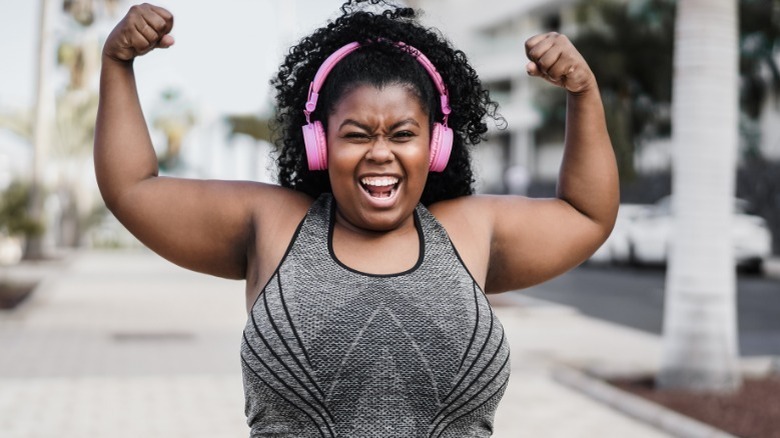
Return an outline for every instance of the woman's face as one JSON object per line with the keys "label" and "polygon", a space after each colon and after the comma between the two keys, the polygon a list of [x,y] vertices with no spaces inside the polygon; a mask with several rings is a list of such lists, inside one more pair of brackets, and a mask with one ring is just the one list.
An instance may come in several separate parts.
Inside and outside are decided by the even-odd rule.
{"label": "woman's face", "polygon": [[338,218],[342,224],[369,231],[385,231],[412,224],[412,212],[420,199],[427,180],[430,136],[428,115],[422,108],[417,97],[405,85],[389,85],[379,88],[369,85],[361,85],[347,92],[340,100],[328,118],[327,140],[328,148],[328,171],[333,193],[338,206]]}

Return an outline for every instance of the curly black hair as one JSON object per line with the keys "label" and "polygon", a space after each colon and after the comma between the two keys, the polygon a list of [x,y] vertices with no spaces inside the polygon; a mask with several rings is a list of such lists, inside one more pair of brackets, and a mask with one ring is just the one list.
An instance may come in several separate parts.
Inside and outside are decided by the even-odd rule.
{"label": "curly black hair", "polygon": [[441,75],[447,88],[452,111],[447,124],[454,132],[454,143],[449,161],[443,172],[430,172],[420,201],[425,205],[474,193],[469,145],[479,144],[487,130],[486,117],[497,118],[497,104],[491,100],[463,52],[454,49],[438,30],[423,27],[417,22],[418,12],[411,8],[397,6],[383,0],[349,0],[341,6],[342,16],[304,38],[290,50],[271,84],[276,90],[276,122],[274,126],[279,184],[315,197],[332,190],[326,171],[309,171],[301,127],[307,123],[303,112],[309,86],[320,66],[328,56],[347,44],[357,41],[362,46],[338,63],[327,77],[320,92],[317,110],[312,115],[312,120],[320,120],[326,128],[327,117],[345,92],[362,83],[380,87],[390,84],[400,84],[408,87],[420,100],[421,106],[430,116],[431,123],[442,120],[438,94],[429,75],[411,55],[401,55],[404,49],[393,43],[400,41],[417,49],[431,61]]}

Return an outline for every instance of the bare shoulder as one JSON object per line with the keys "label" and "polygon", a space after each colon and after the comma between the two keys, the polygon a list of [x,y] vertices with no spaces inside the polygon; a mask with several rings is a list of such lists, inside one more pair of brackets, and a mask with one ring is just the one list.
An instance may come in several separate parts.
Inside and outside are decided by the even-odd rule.
{"label": "bare shoulder", "polygon": [[433,211],[440,212],[440,220],[450,234],[454,243],[462,253],[471,252],[473,258],[469,263],[464,253],[464,262],[485,270],[485,291],[489,293],[519,289],[543,282],[568,270],[585,260],[607,237],[603,227],[576,209],[566,201],[555,198],[544,199],[505,195],[495,196],[473,196],[437,204]]}
{"label": "bare shoulder", "polygon": [[578,262],[571,254],[577,255],[578,241],[582,240],[584,235],[581,224],[571,219],[576,212],[557,199],[539,199],[506,195],[477,195],[458,198],[433,204],[429,209],[444,227],[467,267],[487,293],[498,292],[525,287],[556,275]]}
{"label": "bare shoulder", "polygon": [[293,231],[306,214],[314,200],[306,194],[282,186],[262,184],[256,187],[258,196],[254,197],[256,204],[252,206],[256,233],[273,236],[278,232],[291,227]]}
{"label": "bare shoulder", "polygon": [[471,195],[439,202],[429,205],[429,210],[445,229],[466,267],[478,283],[484,290],[489,264],[492,221],[493,214],[489,206],[490,200],[482,196]]}
{"label": "bare shoulder", "polygon": [[258,191],[253,206],[253,237],[247,252],[247,273],[246,278],[247,306],[251,305],[262,287],[269,279],[282,259],[292,241],[300,223],[302,222],[314,200],[308,195],[284,187],[268,185],[261,185],[254,188]]}
{"label": "bare shoulder", "polygon": [[527,197],[499,195],[471,195],[438,202],[429,206],[429,210],[447,229],[449,225],[455,228],[466,225],[472,227],[491,229],[497,217],[507,208],[518,209],[532,209],[535,201]]}
{"label": "bare shoulder", "polygon": [[479,207],[484,204],[484,200],[482,196],[474,195],[469,196],[464,196],[434,203],[427,208],[446,229],[456,228],[466,222],[476,225],[474,222],[480,222],[485,219],[483,215],[478,214]]}
{"label": "bare shoulder", "polygon": [[549,201],[518,196],[498,195],[470,195],[435,203],[429,206],[429,210],[445,228],[456,245],[488,247],[493,244],[492,240],[496,237],[497,228],[501,228],[506,221],[518,224],[530,217],[533,212]]}
{"label": "bare shoulder", "polygon": [[[220,214],[230,214],[235,211],[242,211],[249,215],[255,233],[259,232],[261,227],[279,222],[292,221],[296,222],[304,216],[313,201],[311,197],[303,193],[277,185],[250,181],[186,180],[181,180],[183,185],[193,183],[201,186],[188,195],[203,205],[207,209],[225,209]],[[180,193],[183,187],[176,187],[175,192]]]}

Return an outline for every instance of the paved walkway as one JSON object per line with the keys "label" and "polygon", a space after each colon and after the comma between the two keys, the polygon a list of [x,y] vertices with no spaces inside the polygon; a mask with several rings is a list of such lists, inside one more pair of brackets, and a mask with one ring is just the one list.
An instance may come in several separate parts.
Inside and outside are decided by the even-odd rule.
{"label": "paved walkway", "polygon": [[[0,438],[153,438],[196,438],[247,437],[238,353],[245,316],[242,282],[228,281],[185,271],[146,251],[128,252],[86,252],[75,255],[66,266],[56,266],[28,301],[12,312],[0,312]],[[586,317],[572,309],[504,294],[495,300],[496,310],[506,330],[512,349],[512,380],[496,417],[495,438],[536,437],[628,437],[637,438],[666,436],[554,382],[550,372],[560,363],[630,369],[653,367],[660,346],[656,337]],[[17,277],[34,276],[50,268],[23,266],[6,274]]]}

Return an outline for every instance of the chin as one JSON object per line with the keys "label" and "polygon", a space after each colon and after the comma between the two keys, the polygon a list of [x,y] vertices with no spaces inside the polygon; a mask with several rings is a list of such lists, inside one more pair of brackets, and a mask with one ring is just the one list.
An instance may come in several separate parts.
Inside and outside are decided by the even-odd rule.
{"label": "chin", "polygon": [[413,216],[413,207],[408,214],[408,215],[399,209],[395,209],[380,211],[364,212],[360,213],[362,223],[356,224],[352,224],[371,231],[390,231],[398,228],[403,225],[406,219]]}

